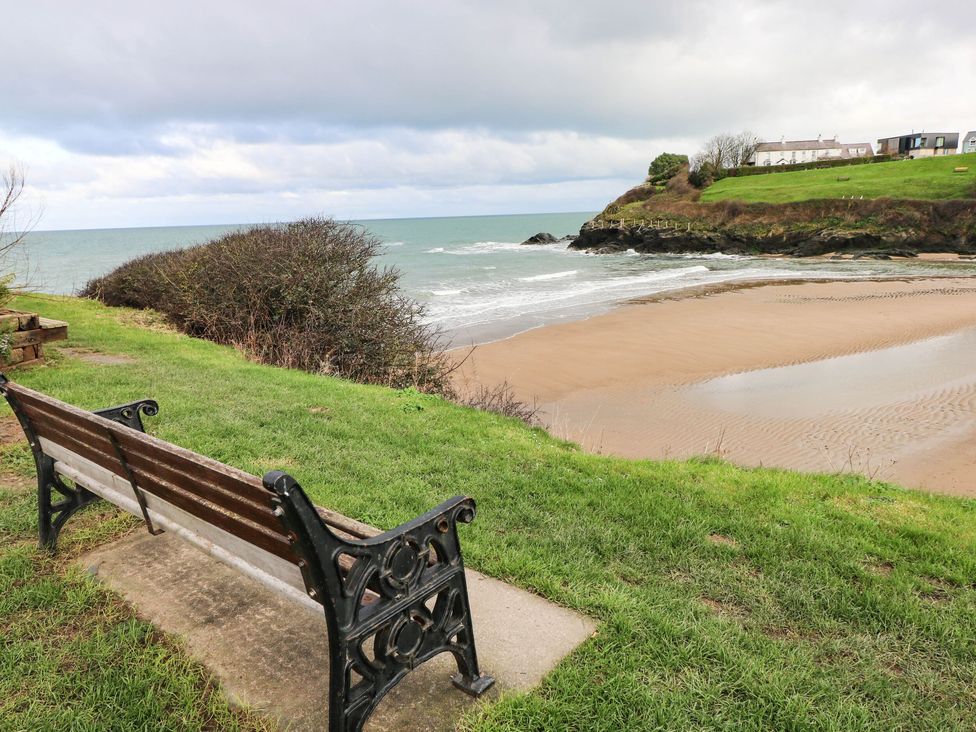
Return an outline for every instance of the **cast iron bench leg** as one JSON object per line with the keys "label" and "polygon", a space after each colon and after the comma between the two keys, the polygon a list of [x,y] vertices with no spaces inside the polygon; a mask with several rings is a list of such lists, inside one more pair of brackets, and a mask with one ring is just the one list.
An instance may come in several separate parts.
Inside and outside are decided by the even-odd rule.
{"label": "cast iron bench leg", "polygon": [[[38,521],[40,546],[53,551],[56,547],[59,534],[68,519],[80,509],[99,499],[97,495],[80,486],[68,487],[54,469],[55,461],[43,452],[39,441],[28,419],[11,393],[4,393],[26,435],[34,457],[38,482]],[[99,415],[144,432],[140,412],[152,416],[158,413],[158,404],[152,400],[144,399],[132,403],[93,412]],[[0,392],[7,381],[6,377],[0,373]]]}
{"label": "cast iron bench leg", "polygon": [[[276,470],[264,477],[264,485],[275,493],[276,512],[292,539],[309,594],[324,605],[330,644],[330,732],[358,732],[380,701],[410,670],[440,653],[451,652],[459,668],[453,684],[473,696],[481,696],[495,681],[479,670],[463,565],[457,534],[457,522],[471,522],[476,508],[470,498],[452,498],[431,511],[391,531],[371,538],[347,541],[338,537],[325,523],[299,485],[288,475]],[[341,562],[349,569],[340,572]]]}

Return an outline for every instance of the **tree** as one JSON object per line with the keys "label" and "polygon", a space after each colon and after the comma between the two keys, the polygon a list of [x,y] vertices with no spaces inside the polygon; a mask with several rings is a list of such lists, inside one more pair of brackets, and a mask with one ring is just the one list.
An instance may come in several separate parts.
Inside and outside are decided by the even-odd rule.
{"label": "tree", "polygon": [[5,306],[13,296],[11,289],[14,279],[12,256],[14,250],[22,243],[35,222],[35,218],[30,216],[28,221],[17,222],[18,203],[24,191],[25,179],[23,168],[15,164],[11,164],[6,172],[0,175],[0,307]]}
{"label": "tree", "polygon": [[727,167],[731,168],[740,167],[746,164],[755,154],[758,147],[761,142],[760,138],[752,132],[747,130],[733,136],[729,144]]}
{"label": "tree", "polygon": [[648,171],[648,176],[652,183],[662,183],[674,177],[681,170],[682,166],[686,165],[690,162],[686,155],[670,153],[662,153],[653,160],[650,165]]}
{"label": "tree", "polygon": [[750,131],[744,131],[737,134],[723,133],[710,138],[701,151],[691,158],[689,180],[695,186],[701,188],[725,177],[727,170],[745,165],[754,155],[760,142],[760,138]]}
{"label": "tree", "polygon": [[16,231],[13,219],[17,203],[23,192],[25,181],[23,170],[16,165],[11,164],[7,172],[0,177],[0,255],[5,254],[22,241],[26,231]]}
{"label": "tree", "polygon": [[691,163],[692,170],[697,171],[705,168],[716,171],[743,166],[755,153],[760,141],[759,137],[750,131],[744,131],[737,134],[723,133],[710,138],[705,144],[702,150],[693,157]]}

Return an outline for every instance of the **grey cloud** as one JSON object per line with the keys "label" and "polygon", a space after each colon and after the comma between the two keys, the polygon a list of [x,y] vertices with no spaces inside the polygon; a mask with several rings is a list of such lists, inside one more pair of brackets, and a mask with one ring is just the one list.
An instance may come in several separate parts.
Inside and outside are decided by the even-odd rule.
{"label": "grey cloud", "polygon": [[[596,3],[434,0],[429,2],[214,2],[122,3],[99,0],[83,4],[36,0],[5,10],[4,44],[8,57],[17,59],[16,72],[0,77],[0,96],[18,103],[4,105],[0,128],[54,137],[71,150],[135,153],[149,151],[118,130],[129,130],[135,138],[154,137],[168,124],[219,124],[240,141],[320,141],[341,128],[402,128],[435,129],[485,127],[502,132],[558,129],[628,136],[699,136],[754,120],[774,119],[797,90],[800,103],[812,105],[826,93],[870,79],[877,85],[893,84],[902,95],[925,89],[931,80],[924,70],[953,50],[957,59],[973,58],[973,34],[960,25],[901,21],[914,5],[900,0],[884,3],[707,2],[665,3],[613,0]],[[970,3],[952,0],[942,5],[943,18],[960,17]],[[959,74],[963,71],[939,68],[943,79]]]}

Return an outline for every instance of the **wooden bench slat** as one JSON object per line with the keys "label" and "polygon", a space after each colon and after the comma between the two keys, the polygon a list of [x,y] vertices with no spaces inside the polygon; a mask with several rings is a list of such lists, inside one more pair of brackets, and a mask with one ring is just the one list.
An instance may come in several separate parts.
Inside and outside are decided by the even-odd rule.
{"label": "wooden bench slat", "polygon": [[[322,612],[320,604],[308,597],[301,572],[295,564],[251,544],[186,512],[156,496],[146,495],[147,508],[154,523],[158,527],[177,534],[229,565],[253,577],[275,591],[299,602],[318,613]],[[52,456],[57,460],[55,467],[58,472],[134,516],[142,517],[141,510],[129,485],[123,479],[67,450],[52,445]]]}
{"label": "wooden bench slat", "polygon": [[[11,383],[8,388],[18,400],[38,434],[58,443],[63,436],[70,441],[68,448],[118,475],[124,472],[104,431],[110,425],[131,467],[144,478],[147,470],[162,472],[161,479],[193,496],[200,494],[212,503],[238,513],[266,528],[278,527],[278,523],[271,513],[270,496],[259,479],[245,472],[146,434],[136,431],[37,392]],[[383,533],[373,527],[324,508],[316,507],[324,521],[345,538],[362,539]]]}
{"label": "wooden bench slat", "polygon": [[[198,476],[204,476],[211,482],[236,494],[264,504],[268,501],[267,492],[259,479],[245,472],[180,447],[173,445],[153,436],[123,427],[116,432],[120,443],[135,451],[144,451],[162,462],[176,466],[183,471]],[[83,430],[100,433],[108,426],[118,425],[96,414],[81,410],[28,389],[11,384],[7,387],[21,403],[34,414],[55,416],[65,422]]]}
{"label": "wooden bench slat", "polygon": [[159,438],[132,430],[127,430],[118,434],[119,442],[130,451],[141,454],[196,478],[205,480],[242,498],[263,505],[269,505],[268,493],[259,479],[247,473],[171,444]]}
{"label": "wooden bench slat", "polygon": [[[266,529],[181,490],[157,485],[152,492],[144,490],[145,495],[156,494],[187,512],[207,521],[289,561],[297,562],[297,557],[280,531],[273,534]],[[59,448],[79,456],[128,484],[128,479],[122,476],[117,461],[86,445],[63,435],[58,435],[54,440],[38,432],[43,451],[52,455]],[[70,465],[69,459],[64,462]]]}
{"label": "wooden bench slat", "polygon": [[120,475],[124,472],[116,454],[111,450],[111,446],[106,437],[101,442],[84,440],[79,436],[60,429],[52,420],[42,419],[31,419],[32,427],[37,436],[51,442],[64,445],[87,459],[112,472]]}
{"label": "wooden bench slat", "polygon": [[[54,429],[42,429],[46,437],[58,443],[57,429],[74,437],[71,449],[120,475],[123,473],[109,441],[102,432],[107,425],[121,427],[114,432],[132,468],[158,466],[169,475],[160,477],[178,487],[186,485],[179,475],[187,476],[194,488],[186,490],[194,496],[197,492],[197,485],[211,503],[244,513],[262,525],[268,524],[239,504],[247,502],[270,511],[270,496],[259,479],[245,472],[154,437],[128,428],[11,382],[8,386],[41,435],[40,425],[53,421]],[[382,533],[377,529],[327,509],[316,507],[324,521],[347,538],[368,538]],[[209,491],[213,486],[224,492],[218,495]],[[94,453],[86,442],[102,448]]]}
{"label": "wooden bench slat", "polygon": [[[298,557],[285,558],[216,526],[204,519],[184,510],[153,493],[143,492],[153,523],[157,524],[157,514],[161,509],[170,521],[176,520],[179,525],[205,535],[212,528],[221,539],[221,545],[246,562],[254,562],[257,558],[259,568],[299,589],[304,589],[304,581],[296,566]],[[131,487],[127,480],[72,451],[41,438],[45,452],[57,460],[56,470],[137,517],[142,519],[142,513]],[[356,560],[343,554],[339,559],[340,570],[347,573]],[[376,600],[377,594],[367,590],[364,600],[367,604]],[[119,495],[127,500],[124,506],[118,499]],[[290,570],[282,570],[282,563],[287,564]],[[105,495],[105,489],[111,489],[112,495]]]}
{"label": "wooden bench slat", "polygon": [[228,501],[226,493],[216,491],[206,485],[183,479],[180,483],[173,483],[156,472],[126,455],[127,460],[140,489],[147,492],[165,495],[178,491],[193,498],[204,500],[220,510],[250,521],[271,533],[285,537],[280,522],[274,515],[270,506],[258,506],[250,502]]}
{"label": "wooden bench slat", "polygon": [[[263,504],[248,499],[152,460],[139,453],[130,452],[119,439],[120,445],[127,463],[138,477],[138,485],[152,492],[156,479],[160,480],[193,496],[198,496],[221,508],[244,517],[275,533],[280,533],[280,522],[273,516],[269,493],[264,492],[265,500]],[[31,419],[37,433],[54,442],[63,442],[76,452],[119,475],[126,477],[112,445],[104,434],[90,431],[63,421],[58,415],[37,413],[34,407],[25,407],[25,411]]]}

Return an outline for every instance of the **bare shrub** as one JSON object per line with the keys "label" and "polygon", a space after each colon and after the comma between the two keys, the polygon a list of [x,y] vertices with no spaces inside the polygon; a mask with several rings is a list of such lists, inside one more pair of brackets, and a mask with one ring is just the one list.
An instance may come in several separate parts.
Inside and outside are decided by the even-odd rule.
{"label": "bare shrub", "polygon": [[452,392],[448,378],[454,366],[442,352],[440,334],[422,321],[423,307],[400,293],[398,270],[376,267],[373,260],[380,250],[380,241],[360,228],[322,218],[308,218],[288,224],[257,226],[226,234],[204,245],[140,257],[87,284],[80,294],[111,305],[156,309],[185,333],[238,347],[254,358],[267,363],[399,388],[409,387],[450,396]]}
{"label": "bare shrub", "polygon": [[539,423],[538,417],[540,410],[536,402],[530,404],[517,398],[512,387],[506,380],[501,383],[492,387],[481,385],[476,386],[473,390],[457,397],[456,402],[482,410],[516,418],[530,425],[534,425]]}
{"label": "bare shrub", "polygon": [[687,169],[684,169],[678,174],[671,178],[666,185],[667,191],[675,197],[688,198],[696,201],[701,192],[694,186],[689,181]]}
{"label": "bare shrub", "polygon": [[26,180],[23,168],[12,163],[7,170],[0,174],[0,307],[6,306],[14,296],[13,287],[24,287],[26,283],[15,283],[13,256],[37,221],[36,217],[28,215],[26,219],[22,216],[18,219],[18,205],[23,194]]}

